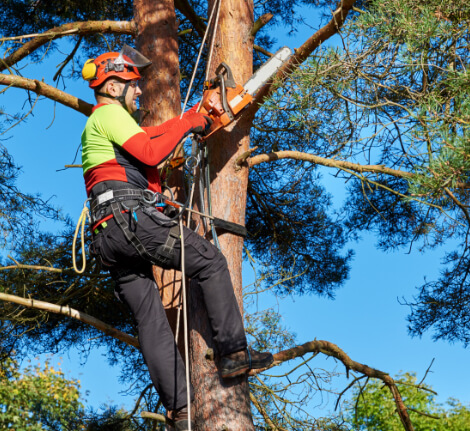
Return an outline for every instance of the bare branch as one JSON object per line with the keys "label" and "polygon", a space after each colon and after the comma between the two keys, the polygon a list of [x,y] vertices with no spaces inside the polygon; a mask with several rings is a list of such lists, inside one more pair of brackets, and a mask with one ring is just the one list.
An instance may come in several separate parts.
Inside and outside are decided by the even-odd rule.
{"label": "bare branch", "polygon": [[39,95],[41,95],[60,103],[77,111],[87,116],[91,115],[91,110],[93,105],[62,91],[43,82],[38,80],[29,79],[14,75],[0,74],[0,85],[9,86],[32,91]]}
{"label": "bare branch", "polygon": [[272,57],[274,54],[270,52],[262,47],[258,45],[254,44],[253,46],[254,50],[259,52],[267,56],[268,57]]}
{"label": "bare branch", "polygon": [[56,73],[53,78],[53,81],[56,81],[59,77],[61,75],[62,71],[71,60],[72,60],[76,53],[83,39],[83,36],[80,36],[72,51],[67,57],[61,64],[58,71]]}
{"label": "bare branch", "polygon": [[71,308],[68,306],[62,306],[46,302],[4,293],[0,293],[0,300],[11,302],[30,308],[39,309],[57,314],[59,314],[76,319],[86,324],[90,325],[106,334],[137,348],[139,348],[139,343],[137,338],[118,330],[110,325],[94,317],[87,314]]}
{"label": "bare branch", "polygon": [[[347,354],[336,345],[330,342],[322,340],[315,340],[278,353],[274,355],[274,361],[273,366],[277,365],[283,362],[300,357],[308,353],[315,353],[319,352],[337,359],[341,361],[347,368],[361,373],[369,377],[382,380],[392,393],[399,416],[406,431],[413,431],[414,429],[409,417],[406,406],[404,404],[398,389],[394,380],[389,374],[352,360]],[[256,374],[252,372],[249,374]]]}
{"label": "bare branch", "polygon": [[448,187],[444,187],[444,190],[445,192],[457,206],[461,209],[465,216],[465,217],[470,224],[470,215],[467,209],[455,196],[449,189]]}
{"label": "bare branch", "polygon": [[147,385],[141,392],[135,404],[133,411],[130,413],[129,413],[127,417],[130,418],[134,416],[134,415],[137,411],[140,405],[140,403],[144,396],[147,391],[153,388],[153,384],[152,383],[148,385]]}
{"label": "bare branch", "polygon": [[151,412],[150,412],[145,411],[141,412],[141,417],[144,418],[152,419],[159,422],[164,423],[168,423],[166,417],[160,414],[155,413]]}
{"label": "bare branch", "polygon": [[134,21],[88,21],[84,22],[77,22],[69,23],[56,27],[38,35],[28,35],[24,37],[36,36],[33,39],[27,42],[9,56],[2,60],[0,58],[0,72],[15,64],[33,52],[40,47],[51,41],[65,36],[76,35],[87,35],[99,33],[114,33],[132,35],[136,35],[136,27]]}
{"label": "bare branch", "polygon": [[203,37],[206,30],[206,26],[200,17],[196,14],[194,10],[187,0],[175,0],[175,7],[187,18],[199,35],[201,37]]}
{"label": "bare branch", "polygon": [[[368,172],[393,176],[398,178],[411,179],[416,175],[406,171],[389,168],[384,165],[365,165],[339,160],[326,158],[307,153],[296,151],[281,151],[257,155],[250,158],[250,154],[258,147],[245,151],[234,163],[239,167],[247,165],[250,167],[263,163],[286,159],[307,161],[316,164],[348,171],[352,171],[360,173]],[[456,182],[455,187],[461,189],[467,189],[470,185],[460,182]],[[458,206],[462,208],[462,204],[460,204],[446,187],[446,192],[454,201]]]}
{"label": "bare branch", "polygon": [[251,391],[250,392],[250,399],[251,401],[259,412],[263,417],[265,421],[272,431],[286,431],[285,428],[280,428],[275,425],[272,421],[267,413],[263,408]]}
{"label": "bare branch", "polygon": [[384,165],[365,165],[344,161],[326,158],[306,153],[295,151],[280,151],[266,154],[257,155],[250,158],[248,152],[240,156],[236,162],[237,166],[247,162],[250,168],[251,167],[262,163],[275,161],[283,159],[290,159],[308,161],[319,165],[341,169],[346,169],[358,172],[365,172],[380,173],[402,178],[412,178],[414,175],[408,172],[389,168]]}

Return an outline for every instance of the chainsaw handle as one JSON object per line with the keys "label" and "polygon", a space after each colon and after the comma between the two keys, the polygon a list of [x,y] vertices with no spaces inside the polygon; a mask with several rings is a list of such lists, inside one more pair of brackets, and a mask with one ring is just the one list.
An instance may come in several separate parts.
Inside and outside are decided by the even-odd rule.
{"label": "chainsaw handle", "polygon": [[230,107],[227,100],[226,83],[226,82],[221,74],[218,75],[220,86],[220,92],[221,102],[226,114],[227,114],[231,122],[234,120],[234,116]]}
{"label": "chainsaw handle", "polygon": [[[230,88],[234,88],[236,87],[236,83],[233,77],[233,75],[231,69],[225,62],[221,62],[215,71],[215,74],[218,78],[220,82],[224,81],[225,85]],[[226,78],[223,78],[224,72],[223,74],[224,70],[226,74]]]}

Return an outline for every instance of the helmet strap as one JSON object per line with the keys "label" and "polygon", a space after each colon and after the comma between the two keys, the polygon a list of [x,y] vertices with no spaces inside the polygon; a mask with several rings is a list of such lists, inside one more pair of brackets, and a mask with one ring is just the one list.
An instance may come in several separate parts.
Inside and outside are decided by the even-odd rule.
{"label": "helmet strap", "polygon": [[100,92],[96,92],[96,95],[100,95],[99,96],[108,98],[112,99],[116,99],[117,98],[107,93]]}
{"label": "helmet strap", "polygon": [[116,100],[119,101],[124,108],[124,109],[130,113],[129,108],[127,107],[125,99],[130,85],[130,81],[127,81],[125,84],[124,88],[120,96],[115,97]]}
{"label": "helmet strap", "polygon": [[127,81],[121,94],[121,95],[117,96],[113,96],[108,93],[100,92],[95,93],[100,96],[116,100],[122,105],[124,109],[130,113],[125,101],[128,90],[130,85],[130,81]]}

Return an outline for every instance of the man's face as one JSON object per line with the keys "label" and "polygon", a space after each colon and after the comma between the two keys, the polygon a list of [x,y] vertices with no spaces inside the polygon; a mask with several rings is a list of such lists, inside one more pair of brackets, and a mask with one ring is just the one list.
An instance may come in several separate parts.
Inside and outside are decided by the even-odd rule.
{"label": "man's face", "polygon": [[[137,98],[143,93],[138,85],[138,81],[128,81],[129,85],[125,97],[125,103],[128,110],[130,114],[134,113],[138,109],[137,104]],[[121,96],[123,94],[126,84],[126,82],[119,81],[115,80],[111,80],[108,85],[107,90],[109,94],[115,97]]]}
{"label": "man's face", "polygon": [[138,97],[142,94],[142,92],[138,84],[138,81],[130,81],[130,85],[128,86],[128,90],[125,99],[128,110],[131,114],[135,112],[138,108],[137,105],[137,101]]}

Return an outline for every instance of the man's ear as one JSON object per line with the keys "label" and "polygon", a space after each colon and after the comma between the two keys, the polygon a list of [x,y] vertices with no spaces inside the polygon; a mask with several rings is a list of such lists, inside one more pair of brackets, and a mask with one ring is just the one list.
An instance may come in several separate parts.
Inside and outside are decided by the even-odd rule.
{"label": "man's ear", "polygon": [[110,94],[112,96],[116,96],[117,89],[115,85],[114,86],[113,81],[106,81],[102,89],[102,92]]}

